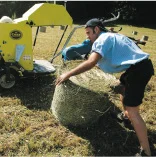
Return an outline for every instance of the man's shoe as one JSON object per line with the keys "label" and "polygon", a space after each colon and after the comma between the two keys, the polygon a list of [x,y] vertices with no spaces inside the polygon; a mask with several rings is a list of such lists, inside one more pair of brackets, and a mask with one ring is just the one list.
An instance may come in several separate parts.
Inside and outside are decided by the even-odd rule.
{"label": "man's shoe", "polygon": [[123,124],[124,126],[125,127],[129,129],[130,130],[134,130],[133,126],[131,125],[131,121],[126,117],[125,117],[123,112],[120,113],[112,112],[110,113],[112,117],[118,121],[118,122]]}
{"label": "man's shoe", "polygon": [[123,112],[122,112],[117,114],[117,118],[120,122],[124,122],[124,124],[128,124],[126,125],[131,124],[131,121],[126,117],[125,117]]}
{"label": "man's shoe", "polygon": [[148,156],[150,155],[147,155],[143,149],[140,149],[140,152],[134,155],[138,157]]}

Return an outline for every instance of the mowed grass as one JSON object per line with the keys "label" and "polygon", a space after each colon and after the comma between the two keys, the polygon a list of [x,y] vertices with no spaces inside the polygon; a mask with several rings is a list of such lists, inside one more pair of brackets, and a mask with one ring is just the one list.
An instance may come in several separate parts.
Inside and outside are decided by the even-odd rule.
{"label": "mowed grass", "polygon": [[[115,100],[118,102],[116,106],[112,104],[109,111],[104,114],[99,120],[96,125],[85,128],[68,128],[61,125],[53,116],[50,109],[55,87],[54,82],[57,76],[57,72],[51,76],[37,78],[20,80],[15,87],[9,90],[0,90],[0,155],[3,156],[58,156],[114,156],[130,156],[135,154],[139,145],[135,132],[126,128],[122,125],[116,122],[110,115],[110,111],[115,110],[121,110],[122,106],[119,100]],[[141,113],[147,125],[150,144],[153,155],[156,155],[156,87],[156,76],[154,75],[147,86],[145,91],[145,95],[143,103],[141,106]],[[46,33],[39,32],[36,45],[33,49],[34,59],[41,59],[50,60],[54,53],[63,31],[56,27],[53,28],[47,27]],[[144,51],[149,53],[154,65],[154,69],[156,66],[156,30],[147,28],[130,26],[130,25],[117,25],[114,30],[118,30],[120,26],[123,26],[122,34],[133,37],[132,31],[137,31],[138,35],[134,37],[138,39],[145,35],[149,36],[146,46],[140,46]],[[81,43],[85,38],[85,33],[84,28],[78,30],[72,38],[69,45]],[[58,50],[57,54],[61,49],[69,33],[73,29],[69,27]],[[52,62],[56,67],[62,64],[61,54]],[[32,33],[33,39],[34,39],[36,28],[33,28]],[[115,76],[118,77],[119,73]]]}

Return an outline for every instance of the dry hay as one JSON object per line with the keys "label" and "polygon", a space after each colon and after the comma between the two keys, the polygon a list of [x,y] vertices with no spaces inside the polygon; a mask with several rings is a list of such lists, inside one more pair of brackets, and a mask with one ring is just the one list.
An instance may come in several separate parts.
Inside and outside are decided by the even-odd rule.
{"label": "dry hay", "polygon": [[[109,109],[110,105],[110,101],[112,98],[112,92],[110,89],[110,85],[117,82],[117,79],[113,76],[105,73],[96,67],[94,67],[94,68],[86,72],[70,78],[70,79],[58,86],[56,86],[54,94],[51,108],[54,116],[64,125],[67,126],[80,126],[85,127],[90,125],[96,122],[101,115],[102,115]],[[77,66],[82,61],[71,61],[66,63],[66,66],[62,66],[59,70],[58,68],[59,75]]]}

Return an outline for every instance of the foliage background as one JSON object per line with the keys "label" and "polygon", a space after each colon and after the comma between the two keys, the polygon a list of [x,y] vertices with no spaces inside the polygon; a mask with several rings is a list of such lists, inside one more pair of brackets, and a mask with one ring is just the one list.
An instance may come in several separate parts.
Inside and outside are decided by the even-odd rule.
{"label": "foliage background", "polygon": [[[156,1],[67,1],[66,6],[67,9],[70,14],[75,22],[83,22],[89,19],[89,18],[98,17],[102,17],[109,18],[111,17],[111,13],[116,13],[116,15],[119,10],[121,14],[120,21],[120,22],[146,25],[147,24],[152,24],[150,25],[156,24],[156,18],[154,18],[156,5]],[[6,15],[4,16],[17,17],[21,17],[23,13],[27,11],[30,7],[36,3],[41,3],[42,1],[0,1],[0,17]],[[57,5],[58,4],[64,5],[64,1],[56,1]],[[54,3],[54,1],[43,1],[45,3]]]}

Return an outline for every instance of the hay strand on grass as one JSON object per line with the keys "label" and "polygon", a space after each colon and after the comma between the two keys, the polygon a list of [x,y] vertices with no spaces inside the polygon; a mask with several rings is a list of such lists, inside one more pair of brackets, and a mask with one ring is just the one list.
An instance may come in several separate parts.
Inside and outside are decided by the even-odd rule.
{"label": "hay strand on grass", "polygon": [[[110,84],[117,81],[115,77],[111,75],[106,74],[96,67],[86,72],[76,76],[71,77],[69,80],[56,87],[55,90],[51,107],[53,114],[63,125],[70,126],[87,126],[92,124],[96,122],[101,115],[110,107],[110,101],[111,97],[110,90]],[[71,61],[73,62],[68,62],[66,66],[59,69],[59,73],[61,74],[77,66],[80,62],[78,61]]]}

